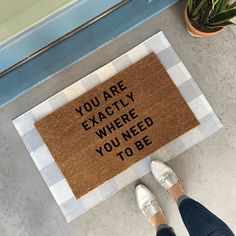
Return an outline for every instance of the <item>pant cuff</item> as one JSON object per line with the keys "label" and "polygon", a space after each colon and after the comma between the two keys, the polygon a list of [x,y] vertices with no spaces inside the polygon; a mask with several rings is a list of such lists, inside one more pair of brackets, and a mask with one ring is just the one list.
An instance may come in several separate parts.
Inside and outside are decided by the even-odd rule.
{"label": "pant cuff", "polygon": [[163,231],[166,232],[170,233],[171,236],[176,236],[175,232],[174,232],[173,228],[166,224],[162,224],[157,227],[157,231],[156,231],[158,236],[160,233],[162,236]]}
{"label": "pant cuff", "polygon": [[161,224],[157,227],[157,231],[158,231],[165,228],[170,228],[170,226],[166,224]]}
{"label": "pant cuff", "polygon": [[170,228],[170,226],[166,224],[162,224],[157,227],[157,231],[161,229]]}
{"label": "pant cuff", "polygon": [[177,201],[177,206],[179,207],[183,200],[188,199],[189,199],[189,197],[185,195],[181,196],[180,196]]}

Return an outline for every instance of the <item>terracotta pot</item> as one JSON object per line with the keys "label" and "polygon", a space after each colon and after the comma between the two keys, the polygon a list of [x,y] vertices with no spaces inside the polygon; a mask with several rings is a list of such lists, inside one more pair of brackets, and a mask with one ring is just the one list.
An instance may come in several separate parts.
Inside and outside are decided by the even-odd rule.
{"label": "terracotta pot", "polygon": [[187,8],[188,4],[187,3],[185,8],[184,15],[184,19],[186,26],[186,28],[189,34],[194,37],[201,37],[212,36],[217,34],[223,30],[223,28],[217,31],[213,32],[203,32],[197,29],[190,23],[187,12]]}

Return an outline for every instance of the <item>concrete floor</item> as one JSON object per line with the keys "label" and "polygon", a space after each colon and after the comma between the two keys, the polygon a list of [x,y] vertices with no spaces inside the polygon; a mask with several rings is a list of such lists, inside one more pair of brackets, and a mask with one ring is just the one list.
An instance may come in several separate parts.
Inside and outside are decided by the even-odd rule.
{"label": "concrete floor", "polygon": [[[158,31],[163,30],[165,34],[219,116],[225,127],[219,132],[168,163],[175,170],[181,180],[188,194],[201,202],[218,215],[236,232],[236,126],[236,31],[232,27],[216,37],[204,39],[196,39],[189,36],[184,28],[183,17],[184,2],[180,2],[154,18],[85,59],[78,65],[78,74],[71,77],[69,69],[56,79],[52,79],[38,86],[31,91],[0,110],[0,230],[0,236],[47,236],[75,236],[79,235],[92,236],[99,235],[106,236],[129,236],[154,235],[154,231],[146,221],[137,208],[133,191],[135,182],[118,193],[68,225],[34,165],[11,122],[12,119],[85,75],[111,60]],[[140,180],[152,188],[157,195],[161,205],[169,221],[176,231],[177,235],[187,235],[175,205],[149,174]]]}

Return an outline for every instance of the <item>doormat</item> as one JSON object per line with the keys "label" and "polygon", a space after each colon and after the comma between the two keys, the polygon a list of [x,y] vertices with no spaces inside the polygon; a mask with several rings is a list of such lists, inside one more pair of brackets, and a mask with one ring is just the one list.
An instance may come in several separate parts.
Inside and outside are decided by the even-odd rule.
{"label": "doormat", "polygon": [[36,123],[36,127],[69,184],[75,196],[78,198],[85,194],[126,169],[138,161],[149,155],[159,148],[198,125],[199,123],[155,54],[152,53],[142,59],[95,88],[49,115]]}
{"label": "doormat", "polygon": [[[66,219],[69,222],[106,199],[139,178],[150,172],[149,164],[151,159],[158,159],[165,162],[175,157],[218,131],[222,126],[220,121],[195,82],[175,52],[162,32],[159,32],[111,62],[88,75],[23,114],[15,119],[13,123],[16,128],[32,159]],[[78,199],[75,196],[71,188],[35,127],[35,123],[93,88],[141,59],[152,52],[155,53],[192,111],[200,124],[167,144],[163,146],[153,153],[107,181]],[[76,70],[75,64],[70,70]],[[140,88],[140,93],[144,93],[143,88]],[[68,73],[64,70],[63,73]]]}

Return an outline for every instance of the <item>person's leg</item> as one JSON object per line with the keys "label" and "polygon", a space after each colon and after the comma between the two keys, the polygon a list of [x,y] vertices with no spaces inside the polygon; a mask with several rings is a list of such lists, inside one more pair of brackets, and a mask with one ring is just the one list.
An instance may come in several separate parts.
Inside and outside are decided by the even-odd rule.
{"label": "person's leg", "polygon": [[229,228],[225,223],[201,204],[187,196],[186,195],[180,183],[177,183],[173,186],[167,190],[172,198],[175,200],[179,208],[180,213],[184,223],[190,235],[191,236],[234,236],[233,232]]}
{"label": "person's leg", "polygon": [[139,184],[135,189],[136,199],[139,207],[142,213],[145,215],[149,222],[157,232],[156,235],[159,236],[176,236],[172,228],[169,226],[167,221],[160,207],[154,194],[145,186],[141,184]]}
{"label": "person's leg", "polygon": [[199,203],[192,199],[187,196],[183,188],[173,170],[160,161],[152,161],[151,165],[151,169],[153,174],[155,178],[161,185],[165,190],[167,190],[171,197],[175,200],[179,207],[180,213],[182,217],[184,223],[190,235],[191,236],[235,236],[226,224],[207,209]]}
{"label": "person's leg", "polygon": [[149,222],[153,227],[156,231],[156,236],[176,236],[173,230],[168,224],[166,219],[162,211],[161,211],[148,219]]}

